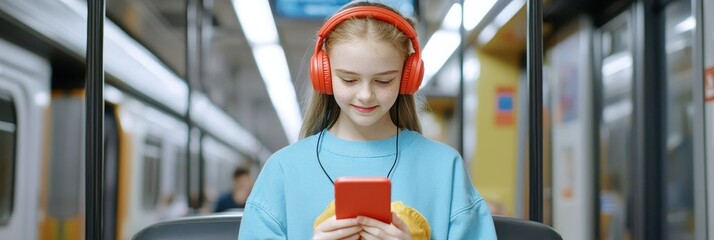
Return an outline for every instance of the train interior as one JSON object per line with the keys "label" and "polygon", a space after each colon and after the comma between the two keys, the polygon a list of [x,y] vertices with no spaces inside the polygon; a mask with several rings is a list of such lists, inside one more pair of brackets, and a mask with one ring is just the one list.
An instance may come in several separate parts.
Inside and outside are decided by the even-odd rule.
{"label": "train interior", "polygon": [[[234,168],[246,169],[254,181],[271,154],[298,140],[311,85],[308,65],[318,31],[327,18],[350,0],[321,1],[275,0],[106,0],[106,16],[103,27],[104,97],[103,132],[103,239],[130,239],[148,226],[193,217],[213,217],[218,198],[233,187]],[[542,0],[542,8],[542,134],[542,224],[552,227],[564,239],[714,239],[714,14],[714,0]],[[0,0],[0,239],[86,239],[86,125],[88,2],[83,0]],[[425,75],[417,96],[422,109],[418,112],[425,136],[453,147],[461,154],[473,184],[488,203],[492,216],[529,219],[530,172],[529,109],[529,60],[528,7],[534,0],[381,0],[415,20],[425,66]]]}

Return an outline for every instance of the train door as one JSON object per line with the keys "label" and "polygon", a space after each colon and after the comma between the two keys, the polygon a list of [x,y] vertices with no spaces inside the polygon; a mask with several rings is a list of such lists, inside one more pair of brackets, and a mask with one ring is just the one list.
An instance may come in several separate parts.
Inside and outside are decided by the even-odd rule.
{"label": "train door", "polygon": [[[594,176],[593,169],[594,163],[592,137],[593,117],[591,63],[592,29],[590,20],[582,16],[561,31],[558,37],[559,41],[553,48],[548,51],[548,59],[550,63],[550,88],[549,93],[552,104],[552,157],[552,171],[553,227],[559,231],[564,239],[593,239],[594,224],[592,207],[594,203]],[[572,136],[581,136],[576,138]]]}
{"label": "train door", "polygon": [[119,133],[114,105],[107,104],[105,109],[104,124],[104,152],[105,170],[104,175],[105,179],[103,188],[104,194],[104,213],[103,217],[104,227],[104,240],[112,240],[116,238],[116,225],[118,200],[119,160],[120,155],[119,140]]}
{"label": "train door", "polygon": [[51,134],[50,138],[51,148],[46,166],[46,172],[42,177],[42,198],[40,207],[43,211],[43,216],[39,230],[41,239],[82,239],[83,229],[85,200],[84,196],[85,184],[84,174],[85,169],[84,142],[84,89],[78,88],[74,89],[53,89],[52,96],[51,124],[50,122]]}
{"label": "train door", "polygon": [[116,100],[111,100],[117,110],[114,117],[119,140],[118,183],[115,239],[128,239],[141,229],[158,221],[175,218],[187,214],[186,202],[185,191],[186,185],[185,181],[186,165],[185,154],[187,130],[186,125],[173,115],[147,103],[144,99],[135,97],[112,87],[106,87],[107,92],[118,96]]}
{"label": "train door", "polygon": [[0,39],[0,97],[0,239],[35,239],[39,213],[38,206],[40,179],[42,172],[42,159],[46,150],[42,136],[46,134],[44,124],[45,114],[48,104],[48,94],[50,70],[47,62]]}
{"label": "train door", "polygon": [[160,124],[167,126],[162,134],[163,150],[160,166],[159,180],[159,200],[157,212],[158,219],[170,219],[183,216],[188,214],[188,206],[185,183],[187,170],[186,167],[186,148],[188,131],[185,124],[172,118],[162,120]]}
{"label": "train door", "polygon": [[664,48],[660,48],[664,57],[665,84],[666,92],[664,96],[666,100],[664,119],[665,123],[664,133],[665,145],[662,167],[662,178],[663,205],[662,214],[663,218],[662,223],[664,239],[694,239],[695,222],[694,201],[694,170],[693,151],[694,139],[693,135],[694,109],[693,84],[694,80],[693,55],[693,36],[692,31],[696,25],[692,12],[691,1],[687,0],[678,1],[670,1],[665,5],[663,30],[664,36]]}
{"label": "train door", "polygon": [[599,132],[599,139],[595,139],[599,145],[599,156],[597,168],[598,189],[596,191],[599,201],[596,206],[599,210],[598,216],[599,226],[598,233],[602,239],[631,239],[633,228],[628,222],[632,218],[631,202],[634,196],[633,186],[635,177],[634,170],[634,142],[633,111],[635,98],[633,86],[634,80],[634,60],[632,12],[626,11],[613,19],[601,27],[594,41],[598,47],[595,51],[596,76],[600,76],[596,84],[601,91],[595,103]]}

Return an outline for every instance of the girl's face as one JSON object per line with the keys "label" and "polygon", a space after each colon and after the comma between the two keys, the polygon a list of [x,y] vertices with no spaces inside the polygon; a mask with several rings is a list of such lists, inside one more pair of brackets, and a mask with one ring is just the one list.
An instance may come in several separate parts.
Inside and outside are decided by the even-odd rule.
{"label": "girl's face", "polygon": [[333,94],[337,103],[342,110],[335,126],[349,126],[359,129],[367,129],[374,131],[393,129],[394,125],[391,120],[389,112],[399,94],[399,87],[403,68],[404,58],[388,43],[381,41],[373,41],[365,39],[357,39],[334,44],[329,55],[332,77]]}

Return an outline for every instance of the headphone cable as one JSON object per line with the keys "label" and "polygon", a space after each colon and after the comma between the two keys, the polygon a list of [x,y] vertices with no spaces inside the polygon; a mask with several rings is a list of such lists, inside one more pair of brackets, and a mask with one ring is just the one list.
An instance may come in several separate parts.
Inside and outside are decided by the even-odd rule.
{"label": "headphone cable", "polygon": [[[327,172],[322,163],[320,158],[319,151],[319,147],[320,147],[324,132],[328,130],[326,128],[322,130],[318,136],[318,138],[315,151],[316,151],[317,161],[325,175],[332,184],[334,185],[334,181]],[[395,158],[391,167],[386,177],[389,178],[392,172],[395,167],[398,160],[399,154],[399,127],[397,127],[395,150]]]}

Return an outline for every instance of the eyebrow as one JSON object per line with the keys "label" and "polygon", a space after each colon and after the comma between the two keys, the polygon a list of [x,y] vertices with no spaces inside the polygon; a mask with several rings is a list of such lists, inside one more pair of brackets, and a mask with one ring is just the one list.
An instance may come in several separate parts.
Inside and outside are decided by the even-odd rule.
{"label": "eyebrow", "polygon": [[[397,70],[388,70],[390,71],[381,72],[374,75],[377,76],[381,76],[388,75],[400,72]],[[359,74],[355,72],[349,71],[342,69],[336,69],[335,71],[345,74],[355,75],[359,75]]]}

